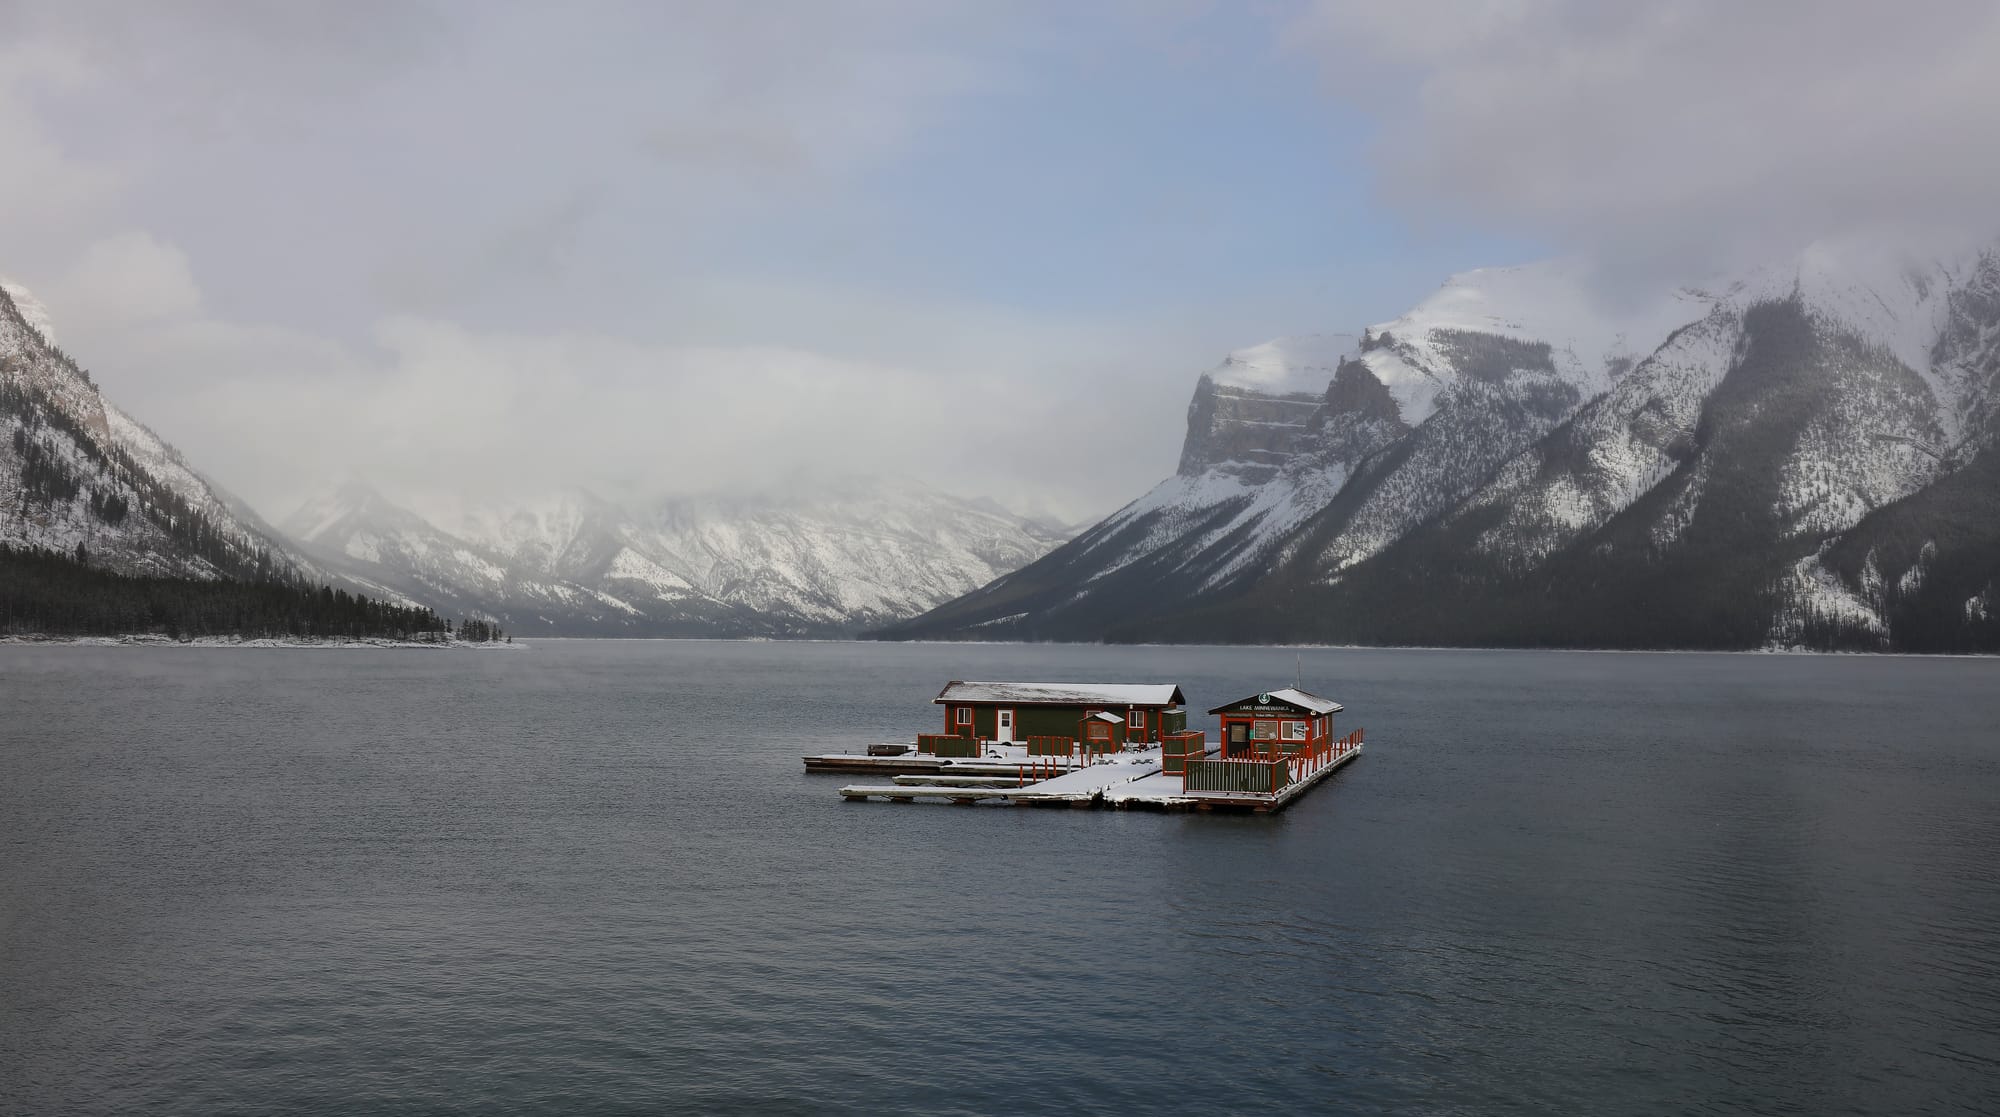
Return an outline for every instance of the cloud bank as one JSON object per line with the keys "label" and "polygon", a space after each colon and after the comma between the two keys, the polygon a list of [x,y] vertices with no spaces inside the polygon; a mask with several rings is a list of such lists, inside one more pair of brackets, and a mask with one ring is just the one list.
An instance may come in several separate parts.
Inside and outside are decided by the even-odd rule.
{"label": "cloud bank", "polygon": [[1291,45],[1318,60],[1330,89],[1375,115],[1381,128],[1372,149],[1380,196],[1421,221],[1443,214],[1530,231],[1570,250],[1680,271],[1727,266],[1793,249],[1814,238],[1860,228],[1892,227],[1914,236],[1981,236],[1996,227],[1993,187],[2000,172],[2000,9],[1982,0],[1758,0],[1662,0],[1638,5],[1579,0],[1450,0],[1421,4],[1322,2],[1302,14],[1289,33]]}
{"label": "cloud bank", "polygon": [[116,399],[273,517],[351,471],[391,489],[579,484],[635,495],[775,484],[802,473],[894,473],[1071,517],[1109,511],[1173,469],[1191,379],[1231,349],[1287,333],[1347,330],[1402,312],[1452,271],[1563,251],[1595,255],[1607,279],[1638,287],[1791,252],[1809,239],[1868,225],[1948,239],[1987,229],[2000,163],[2000,9],[1954,0],[1880,6],[1849,0],[1366,3],[1025,5],[981,0],[550,5],[439,2],[0,3],[0,269],[46,301],[58,332]]}

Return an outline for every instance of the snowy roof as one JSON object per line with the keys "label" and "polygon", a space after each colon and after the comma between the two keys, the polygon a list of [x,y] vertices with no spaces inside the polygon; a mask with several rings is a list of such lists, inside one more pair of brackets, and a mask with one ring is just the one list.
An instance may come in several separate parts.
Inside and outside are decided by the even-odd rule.
{"label": "snowy roof", "polygon": [[933,702],[1006,703],[1021,705],[1083,706],[1171,706],[1185,702],[1180,689],[1176,684],[1119,684],[980,682],[951,681]]}
{"label": "snowy roof", "polygon": [[1286,705],[1314,714],[1326,714],[1344,710],[1343,704],[1294,688],[1285,688],[1248,697],[1211,709],[1210,714],[1219,714],[1244,705]]}
{"label": "snowy roof", "polygon": [[1104,711],[1100,711],[1090,715],[1086,720],[1099,720],[1115,724],[1123,724],[1125,719],[1117,715]]}

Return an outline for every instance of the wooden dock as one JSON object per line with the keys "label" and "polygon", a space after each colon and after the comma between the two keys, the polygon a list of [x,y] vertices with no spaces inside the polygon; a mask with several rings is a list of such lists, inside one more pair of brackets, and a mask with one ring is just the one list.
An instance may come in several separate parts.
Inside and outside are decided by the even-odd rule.
{"label": "wooden dock", "polygon": [[[925,753],[910,753],[894,756],[877,756],[854,753],[830,753],[803,756],[804,768],[809,773],[848,773],[880,776],[957,774],[962,775],[1016,775],[1024,762],[1016,758],[941,758]],[[1038,763],[1077,766],[1069,758],[1034,758]]]}
{"label": "wooden dock", "polygon": [[[1352,748],[1331,757],[1324,763],[1310,770],[1272,795],[1206,791],[1179,793],[1178,799],[1185,801],[1184,809],[1209,810],[1246,810],[1258,813],[1270,813],[1281,810],[1337,770],[1357,759],[1366,747],[1357,743]],[[1143,805],[1142,801],[1130,805]]]}
{"label": "wooden dock", "polygon": [[984,800],[1015,800],[1039,796],[1033,785],[1012,787],[943,785],[910,785],[896,784],[883,786],[848,785],[838,789],[841,795],[851,800],[878,798],[893,801],[914,801],[920,799],[939,799],[954,802],[976,802]]}
{"label": "wooden dock", "polygon": [[1016,764],[1013,781],[1004,774],[986,775],[965,774],[900,776],[890,785],[849,785],[838,789],[842,796],[851,800],[882,799],[893,801],[914,801],[920,799],[940,799],[953,802],[996,800],[1037,805],[1093,805],[1103,790],[1160,772],[1160,753],[1156,750],[1109,761],[1085,765],[1056,765],[1044,761],[1039,767],[1039,779],[1031,765]]}
{"label": "wooden dock", "polygon": [[[944,708],[945,734],[916,734],[914,744],[891,742],[868,747],[866,753],[829,753],[803,757],[807,771],[890,777],[890,782],[851,783],[838,788],[844,800],[929,801],[1273,813],[1288,806],[1362,754],[1364,730],[1337,737],[1334,717],[1346,708],[1339,702],[1292,687],[1275,688],[1208,710],[1221,721],[1217,747],[1210,747],[1206,731],[1187,729],[1179,687],[1166,684],[968,683],[954,680],[935,701]],[[1072,721],[1075,735],[1063,735]]]}
{"label": "wooden dock", "polygon": [[[849,801],[882,800],[894,802],[939,801],[965,804],[988,802],[1036,806],[1073,806],[1124,809],[1273,812],[1282,810],[1336,771],[1359,757],[1364,747],[1357,743],[1309,767],[1274,793],[1185,790],[1183,776],[1162,771],[1160,751],[1135,753],[1128,759],[1079,767],[1051,778],[1023,782],[1019,775],[956,773],[898,775],[891,784],[853,784],[840,787],[839,794]],[[1002,766],[997,762],[982,762],[983,767]]]}

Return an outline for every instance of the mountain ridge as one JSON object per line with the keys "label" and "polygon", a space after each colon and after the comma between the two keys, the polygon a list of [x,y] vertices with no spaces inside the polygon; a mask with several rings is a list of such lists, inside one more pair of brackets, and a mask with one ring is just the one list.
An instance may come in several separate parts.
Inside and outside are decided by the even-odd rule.
{"label": "mountain ridge", "polygon": [[0,289],[0,543],[26,552],[53,551],[124,576],[330,585],[375,599],[503,623],[511,631],[584,635],[837,636],[914,615],[1028,561],[1067,537],[1066,529],[911,484],[823,483],[799,494],[680,499],[635,508],[571,487],[549,497],[525,495],[502,504],[462,505],[448,528],[361,485],[341,487],[297,510],[281,530],[197,470],[178,450],[106,398],[83,368],[55,345],[48,313],[28,290],[10,282]]}
{"label": "mountain ridge", "polygon": [[[1909,566],[1873,572],[1839,545],[1867,519],[1965,470],[1993,447],[2000,387],[2000,256],[1988,245],[1936,260],[1910,261],[1879,245],[1820,244],[1787,264],[1655,297],[1594,318],[1579,314],[1587,271],[1567,262],[1461,273],[1409,314],[1362,332],[1356,352],[1341,359],[1314,415],[1281,431],[1260,413],[1281,399],[1242,388],[1221,408],[1211,373],[1198,379],[1179,473],[1042,560],[882,636],[1134,640],[1222,639],[1402,643],[1911,647],[1889,621],[1900,599],[1869,587],[1909,579]],[[1925,518],[1949,538],[1971,541],[1963,499],[1931,503]],[[2000,555],[1954,557],[1970,617],[1986,589],[1965,581]]]}
{"label": "mountain ridge", "polygon": [[527,633],[747,636],[843,635],[917,614],[1031,560],[1066,537],[1063,531],[981,501],[963,500],[919,485],[848,481],[823,483],[787,494],[687,497],[631,503],[608,500],[577,486],[495,502],[472,502],[424,514],[353,483],[305,504],[284,524],[319,563],[414,594],[429,594]]}
{"label": "mountain ridge", "polygon": [[269,526],[197,472],[153,431],[106,400],[86,371],[54,343],[46,311],[25,289],[10,283],[0,287],[0,482],[0,544],[87,556],[116,573],[202,578],[313,579],[324,573],[294,559]]}

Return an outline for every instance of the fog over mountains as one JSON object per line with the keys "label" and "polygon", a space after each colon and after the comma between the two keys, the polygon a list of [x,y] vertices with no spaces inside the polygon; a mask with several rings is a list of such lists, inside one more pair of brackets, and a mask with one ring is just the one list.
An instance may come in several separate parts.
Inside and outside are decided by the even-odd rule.
{"label": "fog over mountains", "polygon": [[1940,650],[2000,646],[1995,579],[2000,573],[2000,418],[2000,257],[1992,245],[1916,260],[1892,245],[1859,241],[1819,243],[1795,260],[1609,308],[1593,296],[1587,272],[1566,262],[1464,272],[1406,315],[1353,336],[1283,339],[1237,353],[1196,382],[1179,472],[1145,495],[1025,569],[886,633],[914,637],[1710,647],[1811,646]]}
{"label": "fog over mountains", "polygon": [[296,511],[279,531],[205,477],[151,430],[109,403],[81,367],[54,345],[47,313],[28,291],[12,284],[0,293],[0,543],[84,555],[91,564],[123,573],[236,579],[273,578],[326,583],[379,598],[431,606],[444,614],[496,620],[516,633],[730,637],[846,634],[909,617],[979,586],[1039,556],[1068,535],[1063,527],[1018,516],[991,502],[960,499],[911,483],[847,481],[756,498],[684,498],[631,509],[571,488],[543,498],[464,506],[438,524],[360,484],[344,485]]}
{"label": "fog over mountains", "polygon": [[1289,641],[1431,644],[1962,650],[2000,648],[2000,251],[1989,245],[1918,260],[1891,243],[1826,241],[1781,264],[1608,305],[1581,264],[1563,261],[1463,272],[1405,315],[1355,333],[1287,337],[1237,352],[1196,381],[1178,472],[1082,534],[908,483],[828,482],[760,496],[616,503],[574,487],[421,513],[354,482],[307,503],[276,530],[210,483],[144,425],[119,411],[51,340],[46,314],[18,287],[0,299],[1,541],[73,552],[128,572],[322,580],[535,633],[800,637],[874,630],[894,638]]}
{"label": "fog over mountains", "polygon": [[467,505],[433,521],[356,482],[309,502],[283,523],[286,531],[316,563],[358,580],[386,586],[450,612],[496,617],[515,631],[602,635],[707,636],[838,635],[907,618],[986,583],[1040,556],[1069,535],[1063,528],[1023,518],[988,502],[967,501],[910,483],[853,480],[764,496],[683,498],[630,507],[572,487],[538,499]]}

